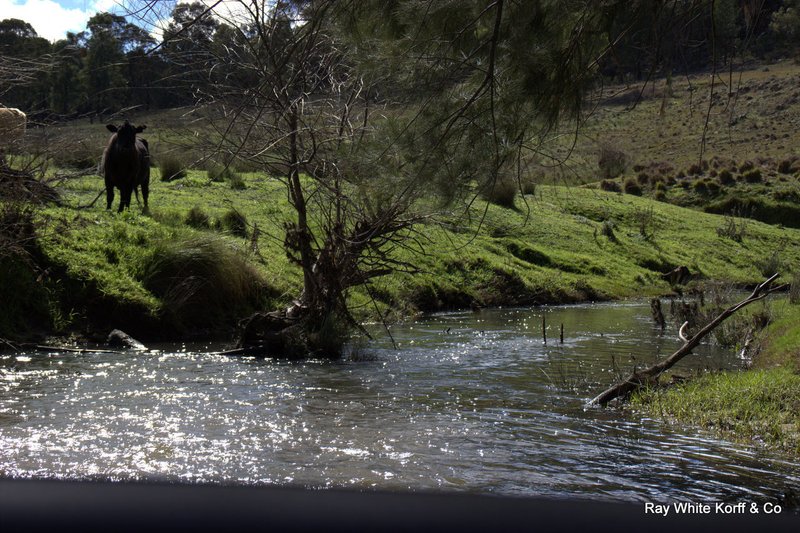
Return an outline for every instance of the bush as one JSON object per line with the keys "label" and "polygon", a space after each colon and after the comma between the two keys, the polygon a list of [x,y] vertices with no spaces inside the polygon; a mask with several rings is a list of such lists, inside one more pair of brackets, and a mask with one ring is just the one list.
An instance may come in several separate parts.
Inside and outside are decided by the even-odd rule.
{"label": "bush", "polygon": [[800,304],[800,272],[795,272],[792,278],[789,293],[789,302],[795,305]]}
{"label": "bush", "polygon": [[624,173],[627,168],[628,162],[628,156],[621,150],[608,146],[602,146],[600,150],[598,158],[598,165],[600,169],[602,177],[606,179],[610,179],[615,178]]}
{"label": "bush", "polygon": [[229,175],[228,179],[230,183],[231,188],[235,190],[242,190],[246,189],[246,185],[241,175],[237,173],[233,172]]}
{"label": "bush", "polygon": [[636,178],[638,183],[643,186],[648,184],[650,181],[650,176],[645,172],[640,172],[637,176]]}
{"label": "bush", "polygon": [[796,188],[780,188],[782,189],[777,189],[772,192],[773,198],[777,201],[781,201],[800,204],[800,191]]}
{"label": "bush", "polygon": [[517,185],[514,180],[506,179],[498,179],[493,182],[485,183],[481,196],[488,202],[503,207],[510,208],[514,208],[514,202],[518,189]]}
{"label": "bush", "polygon": [[762,181],[762,175],[759,169],[754,169],[746,172],[743,175],[744,180],[749,183],[758,183]]}
{"label": "bush", "polygon": [[600,182],[600,188],[605,191],[614,192],[621,192],[621,187],[619,183],[613,180],[605,179]]}
{"label": "bush", "polygon": [[702,168],[700,164],[695,163],[691,165],[687,171],[687,175],[697,176],[701,174],[702,174]]}
{"label": "bush", "polygon": [[692,189],[698,194],[707,195],[709,191],[708,189],[706,180],[695,180],[692,185]]}
{"label": "bush", "polygon": [[789,158],[781,161],[778,166],[778,171],[783,174],[792,174],[797,171],[800,167],[800,158],[793,156]]}
{"label": "bush", "polygon": [[767,278],[777,273],[780,273],[783,268],[783,262],[778,251],[773,251],[769,256],[755,261],[755,265],[758,269],[761,275],[765,278]]}
{"label": "bush", "polygon": [[210,227],[210,217],[198,206],[194,206],[188,211],[185,221],[186,224],[192,227],[200,229],[206,229]]}
{"label": "bush", "polygon": [[743,219],[738,223],[735,218],[730,216],[726,216],[723,223],[716,231],[719,237],[728,238],[734,241],[741,243],[746,234],[747,224],[746,219]]}
{"label": "bush", "polygon": [[267,287],[259,275],[245,260],[241,255],[217,238],[202,237],[182,240],[166,240],[156,244],[152,252],[144,258],[141,270],[141,279],[144,286],[162,301],[162,314],[176,327],[221,329],[229,326],[232,322],[253,312],[261,306]]}
{"label": "bush", "polygon": [[735,183],[735,179],[732,173],[729,169],[724,169],[719,172],[718,176],[718,180],[720,184],[725,185],[730,185]]}
{"label": "bush", "polygon": [[523,195],[534,195],[536,191],[536,183],[535,179],[531,176],[527,176],[521,180],[521,190]]}
{"label": "bush", "polygon": [[222,165],[213,165],[207,169],[206,173],[209,180],[213,182],[221,183],[229,179],[231,175],[235,173],[231,167]]}
{"label": "bush", "polygon": [[642,188],[636,180],[632,178],[630,178],[625,181],[624,185],[624,189],[625,193],[638,196],[641,196],[642,192]]}
{"label": "bush", "polygon": [[610,220],[606,220],[602,222],[600,233],[608,238],[611,242],[619,242],[615,235],[614,230],[615,224]]}
{"label": "bush", "polygon": [[188,173],[184,164],[180,159],[173,155],[167,154],[159,158],[159,165],[161,180],[166,182],[175,180],[185,178]]}
{"label": "bush", "polygon": [[35,208],[30,204],[5,200],[0,205],[0,303],[0,338],[19,340],[48,329],[52,326],[50,294],[47,286],[49,278],[42,266],[39,236],[41,228],[35,218]]}
{"label": "bush", "polygon": [[706,180],[706,187],[709,195],[715,196],[720,193],[721,188],[720,184],[716,181],[710,180]]}
{"label": "bush", "polygon": [[247,227],[248,226],[246,217],[241,213],[235,209],[231,209],[224,214],[220,221],[222,228],[234,235],[246,238],[248,234]]}
{"label": "bush", "polygon": [[751,161],[745,161],[745,162],[741,164],[739,168],[739,172],[743,174],[748,171],[754,168],[754,163]]}

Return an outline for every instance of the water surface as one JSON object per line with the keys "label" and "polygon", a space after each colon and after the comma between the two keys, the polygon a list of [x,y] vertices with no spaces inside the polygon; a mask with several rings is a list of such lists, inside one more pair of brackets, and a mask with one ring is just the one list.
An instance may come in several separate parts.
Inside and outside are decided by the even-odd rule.
{"label": "water surface", "polygon": [[[7,354],[0,359],[0,475],[16,477],[129,480],[164,480],[417,490],[449,490],[529,496],[583,497],[655,501],[777,500],[800,483],[800,465],[755,447],[721,441],[705,431],[676,427],[628,412],[583,408],[586,401],[635,365],[643,366],[669,354],[679,345],[674,329],[662,334],[651,322],[647,303],[617,303],[529,309],[500,309],[437,315],[390,329],[399,347],[396,351],[388,335],[376,327],[376,342],[354,348],[355,361],[292,363],[212,355],[213,347],[164,346],[146,353],[108,354]],[[707,345],[679,365],[678,372],[741,366],[735,354]],[[542,343],[541,320],[546,316],[549,343]],[[558,343],[558,325],[565,324],[564,344]]]}

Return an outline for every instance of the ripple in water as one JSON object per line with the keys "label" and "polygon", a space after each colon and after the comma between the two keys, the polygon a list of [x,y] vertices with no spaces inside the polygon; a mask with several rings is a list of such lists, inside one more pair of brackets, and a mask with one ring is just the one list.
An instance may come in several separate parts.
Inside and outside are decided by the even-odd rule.
{"label": "ripple in water", "polygon": [[[586,399],[615,380],[617,372],[648,364],[677,348],[674,332],[661,333],[650,325],[646,304],[602,304],[552,308],[500,310],[439,315],[392,329],[400,350],[394,351],[386,337],[365,348],[369,361],[292,363],[221,357],[202,350],[168,347],[146,353],[81,355],[45,354],[6,355],[0,359],[0,476],[124,480],[164,480],[421,490],[436,489],[526,495],[595,497],[619,500],[778,500],[787,488],[800,486],[800,465],[759,450],[716,440],[708,434],[618,412],[583,408]],[[717,368],[739,364],[732,355],[705,345],[685,368]],[[557,324],[565,323],[565,343],[541,344],[541,315],[546,314],[552,340],[557,340]]]}

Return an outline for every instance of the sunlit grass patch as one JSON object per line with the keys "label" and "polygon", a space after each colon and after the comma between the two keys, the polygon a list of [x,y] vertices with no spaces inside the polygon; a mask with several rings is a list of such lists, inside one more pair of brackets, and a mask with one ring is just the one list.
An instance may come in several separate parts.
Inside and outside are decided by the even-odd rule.
{"label": "sunlit grass patch", "polygon": [[740,372],[728,372],[702,376],[689,382],[664,389],[650,389],[635,396],[632,402],[634,406],[664,420],[692,424],[719,432],[725,437],[744,442],[761,442],[795,453],[800,453],[800,375],[787,368],[773,368]]}

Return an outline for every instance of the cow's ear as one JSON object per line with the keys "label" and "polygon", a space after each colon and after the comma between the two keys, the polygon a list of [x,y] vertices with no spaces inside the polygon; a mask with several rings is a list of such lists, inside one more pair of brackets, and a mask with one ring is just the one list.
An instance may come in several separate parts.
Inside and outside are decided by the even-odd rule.
{"label": "cow's ear", "polygon": [[140,125],[142,126],[138,126],[135,131],[136,133],[140,133],[146,129],[146,125]]}
{"label": "cow's ear", "polygon": [[109,124],[105,126],[110,132],[115,133],[119,130],[118,129],[115,125],[111,124]]}

